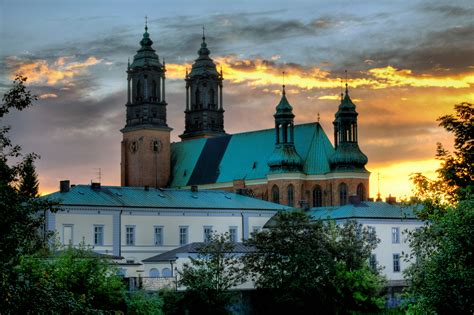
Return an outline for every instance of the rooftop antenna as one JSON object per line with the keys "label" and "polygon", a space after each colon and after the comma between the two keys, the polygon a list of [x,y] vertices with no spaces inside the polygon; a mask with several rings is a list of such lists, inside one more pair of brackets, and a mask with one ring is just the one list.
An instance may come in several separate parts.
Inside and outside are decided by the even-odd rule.
{"label": "rooftop antenna", "polygon": [[377,172],[377,182],[378,188],[377,197],[376,201],[382,201],[380,191],[380,174],[381,173]]}
{"label": "rooftop antenna", "polygon": [[101,182],[101,177],[102,173],[101,172],[101,168],[94,168],[94,170],[96,170],[97,177],[99,181],[100,184]]}

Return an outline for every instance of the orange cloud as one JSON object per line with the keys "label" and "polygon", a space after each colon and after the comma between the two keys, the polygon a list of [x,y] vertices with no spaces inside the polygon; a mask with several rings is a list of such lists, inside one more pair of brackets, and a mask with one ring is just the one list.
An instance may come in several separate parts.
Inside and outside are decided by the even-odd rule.
{"label": "orange cloud", "polygon": [[56,98],[59,96],[57,94],[51,93],[46,93],[48,94],[43,94],[39,96],[39,99]]}
{"label": "orange cloud", "polygon": [[54,63],[49,63],[45,60],[22,61],[14,58],[7,59],[7,65],[12,69],[10,73],[10,78],[14,78],[18,74],[28,77],[28,81],[34,83],[44,83],[51,86],[60,83],[70,83],[70,79],[80,74],[83,74],[86,69],[91,66],[100,63],[102,60],[92,56],[82,62],[78,61],[71,62],[68,60],[73,57],[60,57]]}
{"label": "orange cloud", "polygon": [[[217,64],[222,67],[225,79],[234,83],[246,82],[250,86],[259,87],[273,85],[281,85],[283,81],[282,70],[286,71],[284,81],[287,86],[308,90],[317,89],[340,88],[342,79],[338,77],[332,77],[330,72],[317,67],[304,68],[292,66],[278,65],[271,61],[261,59],[249,60],[251,59],[241,60],[234,57],[215,58]],[[397,69],[391,66],[381,68],[374,68],[367,71],[353,73],[357,76],[348,80],[348,84],[353,88],[364,87],[375,89],[406,86],[411,87],[434,87],[457,88],[468,88],[474,84],[474,72],[466,74],[449,76],[436,76],[425,74],[414,75],[410,69]],[[190,69],[191,64],[168,64],[168,77],[172,79],[184,79],[186,68]],[[328,95],[320,97],[320,99],[338,99],[339,96]]]}

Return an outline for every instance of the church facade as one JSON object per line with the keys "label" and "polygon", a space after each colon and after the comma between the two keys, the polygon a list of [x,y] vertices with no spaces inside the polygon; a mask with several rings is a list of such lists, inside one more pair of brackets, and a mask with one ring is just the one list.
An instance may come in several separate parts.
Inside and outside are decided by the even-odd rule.
{"label": "church facade", "polygon": [[171,128],[167,124],[166,116],[165,79],[166,67],[152,47],[152,42],[146,26],[140,48],[127,68],[128,90],[126,125],[122,130],[123,138],[121,146],[121,186],[187,188],[195,186],[204,189],[217,189],[249,195],[261,199],[294,207],[318,207],[344,205],[352,198],[363,201],[368,199],[370,173],[364,168],[368,160],[358,147],[358,133],[356,105],[351,100],[347,86],[335,116],[334,124],[334,146],[318,122],[295,125],[292,105],[288,100],[283,85],[281,97],[273,117],[275,128],[229,135],[224,130],[223,82],[224,78],[211,58],[204,34],[198,54],[190,72],[185,74],[185,126],[180,142],[170,143]]}

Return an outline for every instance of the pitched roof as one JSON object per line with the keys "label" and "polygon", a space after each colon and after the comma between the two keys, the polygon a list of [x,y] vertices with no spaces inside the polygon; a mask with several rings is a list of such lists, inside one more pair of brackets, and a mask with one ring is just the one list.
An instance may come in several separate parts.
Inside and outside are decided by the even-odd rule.
{"label": "pitched roof", "polygon": [[268,210],[278,210],[289,209],[288,207],[254,198],[232,193],[222,191],[200,190],[196,193],[189,190],[167,189],[158,189],[150,188],[146,190],[142,187],[103,186],[98,189],[93,189],[88,185],[78,185],[73,187],[67,192],[57,192],[41,197],[44,198],[59,200],[61,205],[97,206],[112,207],[133,207],[156,208],[170,208],[215,209]]}
{"label": "pitched roof", "polygon": [[[267,162],[275,147],[275,129],[269,129],[242,133],[207,139],[199,139],[173,143],[171,147],[172,162],[171,179],[170,187],[177,187],[206,184],[231,182],[235,180],[243,180],[264,179],[269,172],[269,168]],[[298,153],[304,160],[303,169],[305,174],[324,174],[330,171],[329,164],[329,157],[334,153],[334,149],[327,136],[319,123],[308,123],[295,126],[295,146]],[[215,157],[217,153],[222,157],[210,163],[210,159]],[[225,142],[223,137],[227,137]]]}
{"label": "pitched roof", "polygon": [[[199,248],[205,243],[199,242],[194,242],[172,250],[153,256],[143,260],[142,262],[147,263],[158,262],[169,261],[173,261],[177,259],[177,254],[186,253],[198,253]],[[255,250],[254,247],[247,246],[242,243],[235,243],[234,250],[233,248],[233,253],[245,253],[250,252]]]}
{"label": "pitched roof", "polygon": [[366,218],[389,219],[417,219],[415,212],[414,214],[415,207],[409,206],[394,205],[384,202],[362,202],[357,205],[350,204],[342,206],[328,207],[311,208],[308,213],[313,219],[361,219]]}

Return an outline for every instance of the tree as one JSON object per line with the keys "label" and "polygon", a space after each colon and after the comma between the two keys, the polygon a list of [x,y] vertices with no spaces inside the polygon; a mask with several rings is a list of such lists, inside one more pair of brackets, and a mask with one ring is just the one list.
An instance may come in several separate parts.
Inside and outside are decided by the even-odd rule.
{"label": "tree", "polygon": [[197,258],[190,257],[190,264],[184,264],[183,268],[179,273],[179,279],[178,284],[186,289],[185,299],[190,310],[194,310],[203,313],[210,312],[214,314],[223,313],[228,313],[227,308],[230,304],[234,295],[229,290],[245,282],[245,277],[242,271],[241,264],[236,254],[234,253],[235,243],[231,241],[228,233],[223,234],[212,234],[210,240],[199,246]]}
{"label": "tree", "polygon": [[19,186],[19,190],[22,195],[28,198],[35,198],[39,196],[38,190],[39,188],[39,184],[34,163],[34,159],[30,156],[25,159],[23,167],[21,170],[21,176]]}
{"label": "tree", "polygon": [[438,178],[431,181],[421,174],[417,174],[413,179],[415,184],[415,192],[423,208],[419,213],[420,218],[425,220],[425,225],[416,231],[409,233],[408,238],[411,249],[411,255],[406,258],[415,262],[404,272],[409,285],[406,291],[408,299],[407,308],[412,311],[417,312],[448,314],[462,314],[474,312],[473,284],[474,280],[474,227],[473,169],[474,127],[474,113],[473,104],[467,103],[455,104],[456,115],[446,115],[439,118],[440,125],[450,132],[454,133],[454,152],[450,153],[439,143],[436,157],[442,161],[441,167],[437,170]]}
{"label": "tree", "polygon": [[254,246],[256,250],[245,255],[244,262],[246,268],[252,276],[259,291],[256,298],[261,301],[259,308],[262,313],[271,310],[275,312],[318,313],[332,314],[344,310],[371,310],[380,308],[383,279],[367,267],[368,256],[376,244],[369,232],[359,224],[351,221],[342,226],[338,226],[334,222],[312,221],[304,212],[280,212],[274,218],[270,228],[257,234],[245,243],[249,246]]}
{"label": "tree", "polygon": [[[0,131],[0,252],[0,290],[2,294],[0,298],[0,309],[7,310],[11,307],[14,294],[14,268],[20,261],[23,255],[33,254],[45,247],[46,233],[39,233],[44,226],[44,213],[48,210],[54,211],[55,204],[49,201],[34,199],[27,195],[21,194],[18,188],[20,180],[28,167],[38,156],[33,154],[22,155],[20,146],[14,145],[8,136],[10,126],[1,126]],[[26,77],[17,76],[13,82],[13,86],[3,97],[0,109],[0,120],[13,109],[22,110],[30,106],[37,97],[25,88]],[[12,159],[20,162],[10,163]]]}

